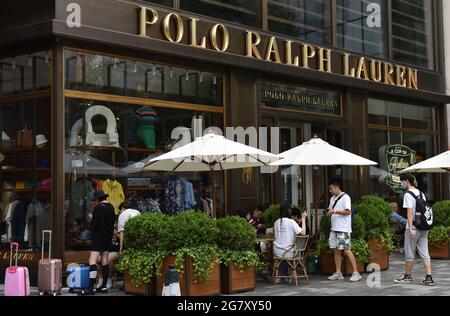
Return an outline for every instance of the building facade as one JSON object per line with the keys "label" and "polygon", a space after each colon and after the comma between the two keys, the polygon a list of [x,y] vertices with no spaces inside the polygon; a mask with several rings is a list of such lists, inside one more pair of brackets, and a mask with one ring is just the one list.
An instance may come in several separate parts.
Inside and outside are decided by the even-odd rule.
{"label": "building facade", "polygon": [[[211,190],[209,175],[200,173],[174,174],[135,171],[150,156],[170,149],[176,139],[193,139],[208,127],[239,128],[261,148],[278,153],[296,146],[316,135],[337,146],[379,162],[379,166],[371,168],[332,167],[317,170],[321,202],[328,200],[327,183],[332,177],[342,177],[346,191],[355,199],[367,194],[375,194],[391,200],[399,199],[399,170],[448,148],[446,104],[450,103],[445,83],[443,1],[363,0],[254,0],[238,1],[186,0],[132,1],[98,0],[19,2],[2,4],[0,24],[0,102],[1,153],[4,157],[0,174],[2,185],[2,242],[17,241],[26,249],[37,250],[40,246],[40,230],[51,227],[56,235],[53,252],[67,262],[81,261],[89,249],[90,200],[94,189],[102,188],[111,194],[116,206],[126,197],[137,197],[142,211],[163,211],[171,214],[190,207],[210,208]],[[312,207],[312,168],[291,167],[264,174],[255,169],[220,173],[217,180],[218,212],[221,217],[238,209],[252,209],[255,205],[287,202],[308,208]],[[435,201],[448,197],[443,176],[419,175],[419,186]],[[37,264],[38,254],[30,250],[20,258],[31,264]]]}

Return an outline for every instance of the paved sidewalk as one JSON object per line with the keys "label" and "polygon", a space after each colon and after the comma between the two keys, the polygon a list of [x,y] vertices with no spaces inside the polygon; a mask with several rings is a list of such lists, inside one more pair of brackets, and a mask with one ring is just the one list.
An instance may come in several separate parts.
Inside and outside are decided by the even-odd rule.
{"label": "paved sidewalk", "polygon": [[403,274],[404,268],[404,260],[402,255],[396,254],[391,257],[389,270],[381,273],[381,288],[372,288],[367,285],[367,280],[370,274],[363,274],[363,280],[357,283],[350,283],[347,277],[345,281],[328,281],[326,276],[321,276],[315,275],[310,277],[311,282],[308,286],[303,278],[299,286],[282,284],[278,285],[272,285],[266,282],[258,281],[256,290],[252,292],[242,293],[241,296],[321,296],[338,295],[361,296],[450,296],[450,261],[433,260],[433,276],[436,283],[435,287],[428,287],[421,285],[421,281],[424,279],[423,264],[417,259],[413,275],[413,285],[398,285],[393,283],[394,279]]}
{"label": "paved sidewalk", "polygon": [[[381,288],[372,288],[367,285],[367,279],[370,274],[364,274],[362,282],[354,283],[350,283],[347,277],[345,281],[328,281],[326,276],[321,276],[315,275],[311,276],[311,282],[308,286],[302,278],[301,282],[297,288],[294,284],[288,285],[285,284],[275,285],[269,282],[258,279],[257,286],[255,291],[238,294],[237,296],[328,296],[332,295],[365,296],[450,296],[450,261],[443,261],[437,260],[433,261],[433,274],[436,284],[434,287],[426,287],[420,284],[424,277],[423,272],[423,265],[418,260],[413,277],[414,284],[410,285],[397,285],[393,283],[394,279],[403,273],[404,261],[401,255],[396,254],[391,257],[389,270],[385,272],[381,272]],[[109,294],[97,296],[125,296],[124,292],[113,290]],[[69,294],[67,289],[63,289],[63,296],[76,296],[76,294]],[[37,288],[32,288],[32,295],[39,295]],[[3,295],[3,285],[0,285],[0,295]]]}

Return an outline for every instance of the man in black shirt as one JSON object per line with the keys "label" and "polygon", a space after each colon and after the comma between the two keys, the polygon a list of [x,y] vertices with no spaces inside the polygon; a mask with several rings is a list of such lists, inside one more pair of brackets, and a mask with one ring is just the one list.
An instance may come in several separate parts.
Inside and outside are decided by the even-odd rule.
{"label": "man in black shirt", "polygon": [[108,195],[101,190],[96,190],[94,193],[94,206],[91,225],[93,230],[92,250],[91,251],[89,261],[90,266],[89,289],[81,293],[81,295],[94,295],[94,289],[97,277],[97,263],[100,256],[101,256],[103,283],[101,287],[95,290],[96,292],[107,293],[107,284],[109,272],[108,257],[114,230],[115,218],[115,211],[113,205],[107,201]]}

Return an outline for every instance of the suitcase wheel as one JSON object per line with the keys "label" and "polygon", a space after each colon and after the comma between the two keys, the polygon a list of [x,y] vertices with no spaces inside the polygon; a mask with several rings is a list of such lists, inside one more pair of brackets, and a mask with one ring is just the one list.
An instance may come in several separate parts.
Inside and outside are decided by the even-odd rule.
{"label": "suitcase wheel", "polygon": [[39,294],[40,296],[44,296],[45,294],[45,292],[40,292]]}
{"label": "suitcase wheel", "polygon": [[69,291],[69,293],[73,293],[76,291],[72,288],[70,288]]}
{"label": "suitcase wheel", "polygon": [[55,292],[53,294],[54,297],[58,296],[58,294],[59,293]]}

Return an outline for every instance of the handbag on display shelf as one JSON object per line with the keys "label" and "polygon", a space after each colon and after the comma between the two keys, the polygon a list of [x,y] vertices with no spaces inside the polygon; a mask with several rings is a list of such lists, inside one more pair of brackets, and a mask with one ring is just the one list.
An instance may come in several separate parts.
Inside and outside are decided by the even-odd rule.
{"label": "handbag on display shelf", "polygon": [[25,126],[23,130],[18,131],[17,136],[17,147],[32,147],[33,145],[33,131],[28,129],[28,124],[25,124]]}

